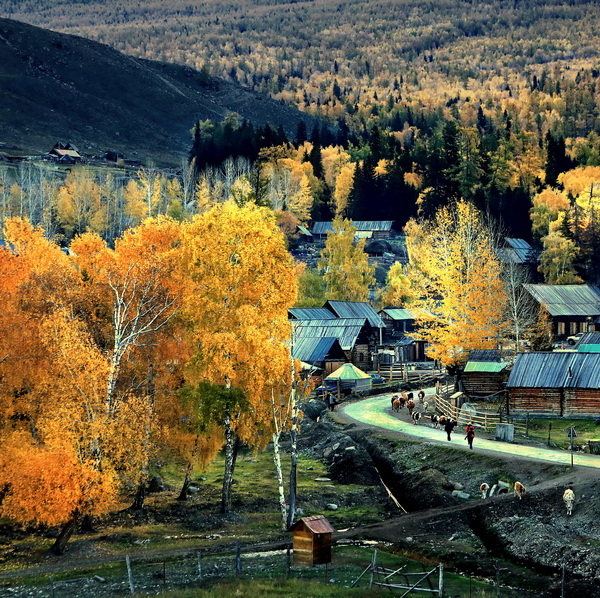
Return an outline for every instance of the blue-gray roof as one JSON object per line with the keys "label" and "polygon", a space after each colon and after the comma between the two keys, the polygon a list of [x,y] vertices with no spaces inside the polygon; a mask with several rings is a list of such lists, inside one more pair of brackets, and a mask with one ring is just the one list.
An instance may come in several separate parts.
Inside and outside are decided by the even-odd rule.
{"label": "blue-gray roof", "polygon": [[295,343],[304,337],[325,338],[336,337],[344,350],[351,350],[354,346],[361,332],[365,326],[369,326],[368,321],[364,318],[336,318],[327,320],[315,320],[293,321],[294,325],[294,339]]}
{"label": "blue-gray roof", "polygon": [[491,350],[472,350],[469,352],[468,361],[471,362],[502,362],[503,360],[498,349],[493,349]]}
{"label": "blue-gray roof", "polygon": [[533,249],[530,244],[523,239],[517,238],[505,238],[505,242],[507,243],[508,247],[501,250],[501,257],[506,255],[505,261],[513,263],[525,263],[532,260],[535,255]]}
{"label": "blue-gray roof", "polygon": [[532,353],[523,353],[518,355],[507,383],[507,388],[600,388],[600,353],[558,352],[536,352]]}
{"label": "blue-gray roof", "polygon": [[[350,221],[353,227],[356,228],[357,232],[362,231],[390,231],[394,221]],[[329,232],[333,231],[333,223],[330,221],[326,222],[322,222],[314,222],[312,230],[313,235],[325,235]]]}
{"label": "blue-gray roof", "polygon": [[378,328],[385,328],[385,324],[377,312],[369,303],[362,302],[338,301],[330,300],[326,302],[325,306],[336,315],[341,318],[366,318],[373,327]]}
{"label": "blue-gray roof", "polygon": [[291,319],[298,320],[329,319],[335,319],[337,316],[329,310],[323,307],[318,308],[292,308],[287,311]]}
{"label": "blue-gray roof", "polygon": [[380,311],[383,312],[387,315],[392,319],[397,321],[408,320],[414,320],[415,318],[414,314],[408,309],[400,308],[386,308]]}
{"label": "blue-gray roof", "polygon": [[312,364],[324,361],[329,354],[334,358],[339,358],[344,357],[343,350],[337,338],[333,337],[306,337],[296,340],[293,345],[292,354],[293,358]]}
{"label": "blue-gray roof", "polygon": [[584,284],[576,285],[523,284],[523,286],[533,297],[539,303],[545,306],[551,316],[593,316],[600,315],[600,289],[593,285]]}

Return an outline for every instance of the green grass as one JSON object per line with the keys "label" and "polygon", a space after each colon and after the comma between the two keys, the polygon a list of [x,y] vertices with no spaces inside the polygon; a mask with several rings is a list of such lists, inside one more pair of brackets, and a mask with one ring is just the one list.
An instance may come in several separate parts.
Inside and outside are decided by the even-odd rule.
{"label": "green grass", "polygon": [[570,426],[575,427],[576,436],[573,440],[574,445],[581,446],[587,446],[588,440],[595,440],[600,439],[600,426],[595,420],[571,419],[530,419],[528,429],[528,437],[533,440],[546,443],[552,447],[564,450],[569,450],[570,446],[570,439],[568,433]]}

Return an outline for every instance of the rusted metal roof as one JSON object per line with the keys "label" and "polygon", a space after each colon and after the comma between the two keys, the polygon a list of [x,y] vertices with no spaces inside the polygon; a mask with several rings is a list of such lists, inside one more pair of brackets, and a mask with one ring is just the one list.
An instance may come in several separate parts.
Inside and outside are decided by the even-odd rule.
{"label": "rusted metal roof", "polygon": [[324,306],[340,318],[366,318],[373,327],[378,328],[385,328],[385,324],[377,312],[369,303],[365,302],[337,301],[328,300]]}
{"label": "rusted metal roof", "polygon": [[535,300],[546,308],[551,316],[595,316],[600,315],[600,289],[593,285],[584,284],[576,285],[524,284],[523,286],[532,296]]}
{"label": "rusted metal roof", "polygon": [[600,388],[600,353],[566,352],[537,352],[533,353],[523,353],[518,355],[507,383],[507,388]]}
{"label": "rusted metal roof", "polygon": [[312,533],[320,534],[327,533],[333,533],[336,531],[325,517],[321,515],[316,515],[318,516],[305,517],[301,519],[293,525],[291,529],[294,530],[298,528],[302,524],[308,528]]}

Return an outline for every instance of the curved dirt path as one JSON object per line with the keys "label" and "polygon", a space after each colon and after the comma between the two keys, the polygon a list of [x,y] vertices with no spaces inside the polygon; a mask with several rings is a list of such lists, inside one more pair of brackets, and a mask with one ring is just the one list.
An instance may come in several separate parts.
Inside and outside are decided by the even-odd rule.
{"label": "curved dirt path", "polygon": [[[339,411],[344,415],[345,419],[369,426],[396,432],[406,436],[450,446],[455,449],[470,450],[463,436],[464,430],[460,427],[455,428],[450,444],[447,440],[445,431],[432,428],[427,420],[416,425],[403,419],[407,413],[406,409],[401,410],[397,415],[391,410],[391,400],[392,393],[388,393],[349,404],[340,406]],[[560,451],[536,447],[524,444],[510,443],[482,438],[478,434],[477,428],[474,443],[474,451],[487,451],[512,456],[567,465],[571,464],[571,453],[567,451]],[[600,468],[600,456],[574,452],[573,457],[573,465],[596,468]],[[434,389],[427,389],[428,397]]]}

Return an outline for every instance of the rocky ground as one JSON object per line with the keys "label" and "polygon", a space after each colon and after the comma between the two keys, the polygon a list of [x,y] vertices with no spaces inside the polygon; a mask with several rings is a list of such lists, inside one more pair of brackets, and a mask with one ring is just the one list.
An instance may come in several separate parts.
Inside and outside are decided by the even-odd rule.
{"label": "rocky ground", "polygon": [[[574,468],[491,453],[466,452],[431,443],[402,438],[399,433],[381,432],[347,423],[342,414],[326,414],[325,421],[304,424],[303,442],[328,462],[331,475],[348,482],[382,479],[407,513],[380,523],[345,532],[342,536],[391,542],[401,551],[437,556],[465,573],[494,578],[499,558],[503,560],[507,575],[513,583],[540,596],[559,596],[564,565],[565,596],[600,596],[600,507],[597,498],[600,487],[600,475],[597,470],[581,467]],[[527,490],[521,501],[512,494],[504,494],[485,500],[480,498],[479,487],[484,480],[491,485],[503,480],[511,486],[517,479],[525,484]],[[567,486],[573,486],[577,498],[572,517],[568,516],[561,497]],[[529,571],[518,571],[525,566]]]}
{"label": "rocky ground", "polygon": [[[372,525],[359,520],[337,535],[338,540],[371,540],[389,543],[398,554],[444,562],[448,567],[468,575],[491,579],[502,577],[503,585],[518,588],[519,595],[547,597],[561,596],[600,597],[600,531],[598,497],[600,474],[595,470],[537,462],[491,453],[463,451],[431,442],[419,442],[394,433],[359,427],[346,421],[341,413],[328,414],[323,403],[314,401],[306,405],[299,448],[305,456],[322,459],[335,486],[299,495],[299,505],[326,510],[331,506],[342,509],[377,503],[386,520]],[[232,537],[213,536],[214,530],[248,523],[241,505],[236,505],[237,514],[227,518],[201,504],[171,502],[168,506],[137,514],[127,511],[116,514],[102,537],[104,546],[130,544],[132,551],[144,551],[135,527],[185,522],[187,532],[204,538],[219,549],[233,549]],[[62,586],[59,596],[110,596],[128,589],[90,577]],[[90,542],[76,540],[62,564],[111,563],[111,554],[99,550]],[[503,480],[512,486],[515,480],[522,481],[528,490],[521,501],[507,493],[483,501],[478,490],[482,481],[493,484]],[[0,595],[27,597],[48,595],[48,586],[11,588],[3,584],[0,576]],[[573,485],[577,498],[573,514],[567,517],[561,494],[568,485]],[[147,571],[145,586],[148,591],[160,588],[161,576],[155,565]],[[153,552],[163,559],[189,558],[189,547]],[[48,576],[56,563],[42,560],[36,572]],[[251,510],[272,509],[263,497],[257,496]],[[353,492],[334,494],[341,484],[355,484]],[[194,563],[188,564],[186,576],[194,578]],[[288,542],[287,538],[266,547],[277,548]],[[225,574],[230,564],[215,566]],[[10,560],[11,555],[4,551],[3,558]],[[216,504],[219,497],[207,497]]]}

